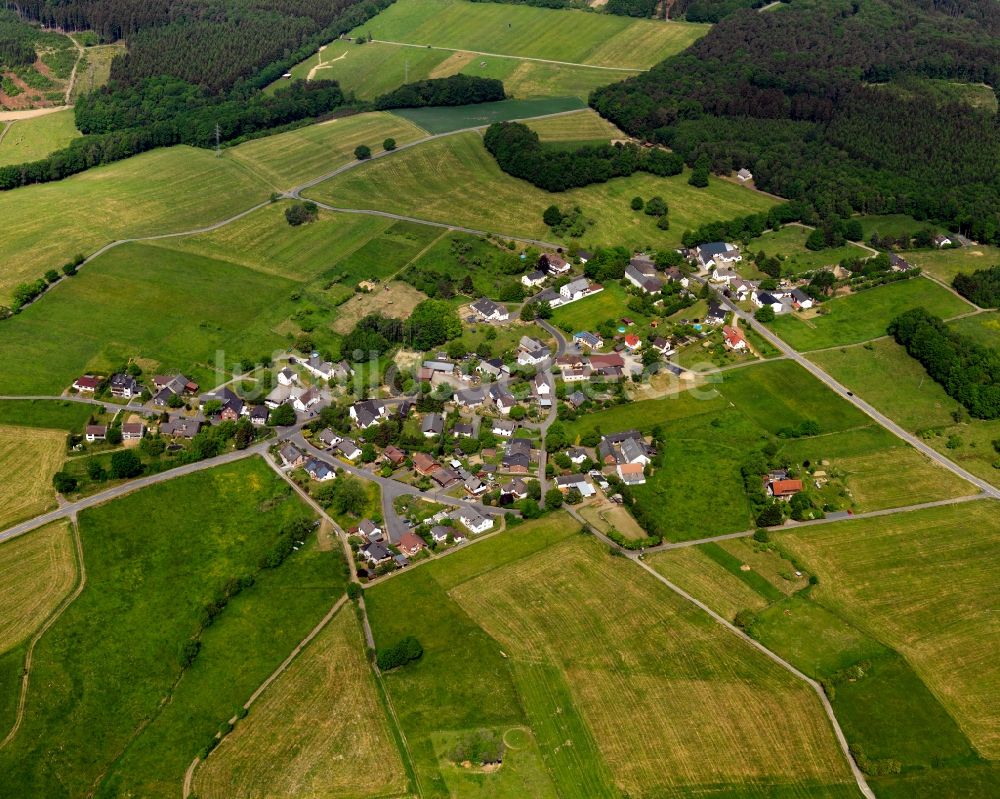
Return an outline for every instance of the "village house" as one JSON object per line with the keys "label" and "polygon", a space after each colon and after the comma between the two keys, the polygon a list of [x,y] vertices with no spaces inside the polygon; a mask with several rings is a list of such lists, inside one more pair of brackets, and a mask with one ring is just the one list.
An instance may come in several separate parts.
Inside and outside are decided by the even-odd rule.
{"label": "village house", "polygon": [[89,442],[106,441],[107,426],[103,425],[88,425],[85,429],[85,440]]}
{"label": "village house", "polygon": [[516,400],[506,387],[498,384],[493,384],[490,388],[489,393],[492,401],[499,412],[505,415],[509,414],[513,407],[517,404]]}
{"label": "village house", "polygon": [[454,531],[452,527],[443,525],[436,525],[431,528],[430,532],[432,539],[435,543],[446,543],[449,536],[453,536]]}
{"label": "village house", "polygon": [[91,375],[83,375],[75,380],[71,387],[79,392],[84,393],[94,393],[101,384],[101,378]]}
{"label": "village house", "polygon": [[633,258],[625,269],[625,277],[630,283],[644,292],[652,295],[659,294],[662,290],[663,282],[657,275],[657,270],[652,262],[644,258]]}
{"label": "village house", "polygon": [[532,388],[535,396],[539,403],[543,407],[549,407],[551,404],[551,394],[552,390],[544,373],[537,373],[532,381]]}
{"label": "village house", "polygon": [[712,269],[710,279],[711,282],[728,285],[737,280],[741,279],[740,274],[734,270],[728,267],[721,267],[717,266]]}
{"label": "village house", "polygon": [[382,541],[384,538],[382,528],[370,519],[363,519],[358,525],[356,529],[357,533],[364,537],[368,542]]}
{"label": "village house", "polygon": [[360,458],[362,451],[352,439],[344,438],[337,443],[336,450],[343,457],[352,462]]}
{"label": "village house", "polygon": [[789,294],[789,298],[791,301],[793,308],[797,309],[806,310],[813,306],[813,299],[800,288],[793,288]]}
{"label": "village house", "polygon": [[484,516],[472,509],[463,507],[456,510],[450,516],[453,520],[461,522],[470,532],[478,534],[490,530],[494,525],[493,519],[487,516]]}
{"label": "village house", "polygon": [[480,405],[485,401],[486,391],[481,388],[474,388],[470,389],[464,389],[455,393],[455,400],[458,405],[462,407],[476,407]]}
{"label": "village house", "polygon": [[286,443],[279,449],[278,454],[285,466],[291,468],[297,468],[305,463],[305,456],[296,446],[290,443]]}
{"label": "village house", "polygon": [[676,350],[672,346],[669,340],[662,337],[656,337],[651,341],[650,346],[664,357],[668,357],[675,354]]}
{"label": "village house", "polygon": [[332,465],[321,459],[313,458],[306,462],[305,469],[313,479],[321,482],[325,482],[336,478],[335,471]]}
{"label": "village house", "polygon": [[538,365],[546,361],[551,355],[549,348],[543,346],[533,350],[524,350],[519,353],[517,359],[517,363],[522,366],[533,366]]}
{"label": "village house", "polygon": [[391,560],[391,554],[384,544],[377,542],[373,542],[362,547],[359,551],[362,556],[367,563],[372,566],[379,566]]}
{"label": "village house", "polygon": [[440,467],[434,458],[428,454],[423,452],[417,452],[413,454],[412,459],[414,470],[418,473],[425,476],[428,476],[436,469]]}
{"label": "village house", "polygon": [[538,287],[544,284],[548,276],[547,272],[540,270],[536,270],[525,274],[521,278],[521,283],[525,286],[530,288],[534,287]]}
{"label": "village house", "polygon": [[495,435],[507,438],[511,437],[518,427],[518,423],[516,421],[504,419],[493,419],[491,430]]}
{"label": "village house", "polygon": [[304,368],[316,377],[325,380],[341,381],[345,380],[354,374],[353,369],[344,361],[334,364],[321,358],[318,353],[313,352],[307,360],[300,362]]}
{"label": "village house", "polygon": [[155,391],[153,399],[154,404],[158,406],[166,406],[173,396],[193,395],[197,393],[199,387],[197,383],[178,373],[174,375],[157,375],[152,378]]}
{"label": "village house", "polygon": [[950,247],[953,243],[952,239],[945,235],[935,235],[932,240],[935,247],[941,248]]}
{"label": "village house", "polygon": [[496,322],[503,322],[508,320],[510,316],[509,312],[506,307],[487,298],[481,298],[470,305],[472,309],[483,321]]}
{"label": "village house", "polygon": [[317,439],[322,446],[329,449],[339,444],[342,439],[342,437],[337,434],[330,428],[326,428],[318,434]]}
{"label": "village house", "polygon": [[742,332],[737,328],[727,326],[723,326],[724,346],[731,351],[741,352],[746,351],[748,347],[747,342]]}
{"label": "village house", "polygon": [[425,438],[433,438],[440,435],[443,431],[444,427],[444,420],[440,413],[433,412],[425,415],[421,425],[421,432]]}
{"label": "village house", "polygon": [[695,256],[698,263],[704,270],[709,270],[715,267],[722,267],[729,266],[743,259],[738,248],[731,244],[724,242],[711,242],[695,248]]}
{"label": "village house", "polygon": [[729,293],[728,296],[735,297],[737,300],[742,301],[749,297],[755,289],[757,284],[741,277],[729,281],[727,289]]}
{"label": "village house", "polygon": [[282,386],[291,386],[299,381],[297,373],[288,367],[287,366],[278,371],[276,376],[278,384]]}
{"label": "village house", "polygon": [[651,450],[637,429],[603,436],[598,445],[598,457],[601,462],[608,465],[637,463],[644,466],[651,462]]}
{"label": "village house", "polygon": [[320,402],[322,398],[318,390],[311,387],[294,399],[293,406],[296,411],[302,412],[306,412],[313,406]]}
{"label": "village house", "polygon": [[573,334],[573,340],[577,345],[591,349],[599,349],[603,348],[604,344],[603,338],[598,334],[592,333],[588,331],[581,331]]}
{"label": "village house", "polygon": [[571,270],[571,265],[560,255],[556,253],[544,253],[540,256],[539,263],[540,268],[546,270],[550,275],[557,276],[568,274]]}
{"label": "village house", "polygon": [[707,313],[704,320],[706,324],[717,325],[725,323],[728,311],[721,304],[715,301],[710,301]]}
{"label": "village house", "polygon": [[753,175],[750,171],[745,168],[741,168],[736,174],[737,180],[742,184],[748,183],[753,181]]}
{"label": "village house", "polygon": [[160,434],[167,437],[193,439],[201,429],[202,423],[196,419],[192,419],[179,416],[174,416],[166,422],[162,423],[159,427]]}
{"label": "village house", "polygon": [[570,461],[575,465],[579,465],[585,462],[589,457],[587,450],[582,447],[571,447],[565,452]]}
{"label": "village house", "polygon": [[602,289],[595,285],[593,289],[589,279],[584,277],[573,280],[559,288],[559,294],[563,299],[564,303],[575,301],[581,299]]}
{"label": "village house", "polygon": [[122,439],[125,440],[137,440],[143,438],[146,430],[144,423],[140,422],[136,422],[132,423],[125,423],[121,425]]}
{"label": "village house", "polygon": [[788,306],[779,299],[769,292],[757,291],[752,296],[752,302],[754,306],[758,308],[769,307],[773,310],[775,314],[779,314],[787,312]]}
{"label": "village house", "polygon": [[504,453],[502,457],[502,465],[505,471],[512,473],[528,473],[531,463],[531,441],[523,438],[513,438],[505,444]]}
{"label": "village house", "polygon": [[625,347],[630,351],[636,351],[640,349],[642,345],[641,339],[637,336],[631,333],[625,335],[624,340]]}
{"label": "village house", "polygon": [[664,278],[669,282],[674,282],[679,283],[682,287],[687,288],[690,282],[688,277],[677,267],[669,267],[664,270]]}
{"label": "village house", "polygon": [[369,399],[354,403],[350,408],[349,413],[351,418],[360,429],[367,429],[379,423],[388,416],[386,404],[376,399]]}
{"label": "village house", "polygon": [[910,271],[915,268],[910,263],[895,253],[889,252],[889,260],[892,271],[900,273]]}
{"label": "village house", "polygon": [[249,407],[248,412],[245,407],[245,414],[249,419],[253,425],[258,427],[266,425],[269,417],[269,413],[268,408],[264,405],[254,405]]}
{"label": "village house", "polygon": [[382,459],[394,467],[402,465],[406,458],[405,453],[394,445],[389,445],[382,451]]}
{"label": "village house", "polygon": [[507,504],[527,498],[529,494],[526,483],[521,478],[516,478],[501,486],[501,501],[503,502],[506,497],[506,504]]}
{"label": "village house", "polygon": [[568,475],[556,477],[555,483],[557,488],[564,493],[574,488],[578,490],[584,499],[588,498],[596,494],[596,490],[592,484],[588,481],[585,475],[579,474]]}
{"label": "village house", "polygon": [[112,396],[125,399],[130,399],[141,394],[142,390],[141,386],[135,378],[127,374],[115,374],[111,379],[110,384],[110,388]]}
{"label": "village house", "polygon": [[462,423],[456,423],[452,429],[452,434],[454,438],[464,437],[469,438],[473,437],[474,433],[474,428],[472,424]]}
{"label": "village house", "polygon": [[645,483],[645,477],[643,464],[637,463],[621,463],[616,466],[616,472],[621,481],[627,485],[640,485]]}
{"label": "village house", "polygon": [[399,539],[398,547],[403,554],[412,557],[416,555],[426,547],[425,542],[414,532],[408,529]]}
{"label": "village house", "polygon": [[496,378],[504,371],[504,363],[500,358],[483,359],[477,364],[476,369],[477,372]]}

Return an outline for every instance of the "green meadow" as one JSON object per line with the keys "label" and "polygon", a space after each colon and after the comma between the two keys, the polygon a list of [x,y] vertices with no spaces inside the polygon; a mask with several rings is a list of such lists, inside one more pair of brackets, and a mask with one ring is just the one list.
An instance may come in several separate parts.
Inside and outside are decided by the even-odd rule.
{"label": "green meadow", "polygon": [[392,113],[408,120],[432,134],[438,134],[484,126],[497,122],[528,118],[585,109],[585,104],[579,97],[551,97],[528,99],[510,99],[496,102],[452,107],[435,107],[400,109]]}
{"label": "green meadow", "polygon": [[76,129],[73,111],[69,109],[28,119],[18,120],[14,122],[0,122],[0,166],[23,163],[42,159],[50,153],[66,146],[75,138],[81,135]]}
{"label": "green meadow", "polygon": [[[840,247],[814,251],[808,249],[805,244],[810,233],[810,229],[794,225],[787,225],[776,231],[770,231],[759,237],[751,240],[745,251],[754,255],[763,251],[767,256],[776,257],[781,261],[783,274],[796,275],[825,266],[837,264],[841,261],[850,258],[866,257],[870,254],[868,250],[849,242]],[[753,265],[747,262],[748,267]]]}

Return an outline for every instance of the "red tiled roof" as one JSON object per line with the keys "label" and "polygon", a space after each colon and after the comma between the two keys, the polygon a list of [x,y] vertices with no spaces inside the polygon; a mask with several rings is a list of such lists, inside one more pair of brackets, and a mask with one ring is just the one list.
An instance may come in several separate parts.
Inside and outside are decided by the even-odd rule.
{"label": "red tiled roof", "polygon": [[776,496],[782,496],[789,495],[800,492],[803,487],[802,481],[797,479],[787,479],[783,480],[774,480],[771,485],[772,493]]}

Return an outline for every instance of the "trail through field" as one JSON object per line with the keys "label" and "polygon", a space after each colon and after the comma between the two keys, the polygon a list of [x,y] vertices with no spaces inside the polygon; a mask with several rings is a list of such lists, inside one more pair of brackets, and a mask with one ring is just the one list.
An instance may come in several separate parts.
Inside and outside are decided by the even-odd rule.
{"label": "trail through field", "polygon": [[80,62],[84,56],[84,47],[71,35],[67,36],[73,43],[77,51],[77,58],[72,68],[65,92],[64,99],[64,104],[68,106],[75,83]]}
{"label": "trail through field", "polygon": [[416,44],[396,41],[377,39],[372,39],[371,41],[383,44],[427,50],[434,50],[457,53],[469,53],[475,55],[550,64],[564,66],[586,68],[609,71],[642,73],[648,70],[638,68],[598,65],[539,58],[472,50],[465,48],[455,48]]}
{"label": "trail through field", "polygon": [[62,105],[45,108],[11,111],[0,111],[0,122],[9,121],[24,120],[72,109],[72,105]]}
{"label": "trail through field", "polygon": [[[317,71],[321,69],[330,67],[333,63],[345,59],[349,53],[345,52],[341,56],[334,58],[327,62],[318,61],[317,65],[312,68],[311,69],[308,74],[306,80],[308,82],[313,80]],[[321,58],[321,54],[325,47],[326,46],[320,48],[318,58]]]}

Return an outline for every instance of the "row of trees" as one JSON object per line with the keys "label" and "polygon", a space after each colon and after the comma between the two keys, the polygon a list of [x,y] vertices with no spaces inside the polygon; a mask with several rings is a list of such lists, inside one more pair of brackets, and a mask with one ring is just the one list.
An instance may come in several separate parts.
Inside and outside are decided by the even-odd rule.
{"label": "row of trees", "polygon": [[502,80],[458,74],[444,78],[433,78],[405,84],[394,90],[378,97],[374,102],[375,108],[379,110],[433,106],[456,106],[504,100],[506,96]]}
{"label": "row of trees", "polygon": [[1000,264],[987,269],[977,270],[971,274],[965,273],[958,273],[953,280],[953,287],[962,295],[980,307],[1000,308]]}
{"label": "row of trees", "polygon": [[680,156],[661,149],[644,150],[633,144],[586,146],[573,150],[544,148],[536,132],[519,122],[501,122],[490,125],[484,137],[484,144],[504,171],[550,192],[558,192],[644,171],[660,176],[676,175],[682,171],[684,164]]}
{"label": "row of trees", "polygon": [[924,366],[930,376],[944,388],[947,393],[963,405],[973,417],[987,419],[1000,418],[1000,352],[978,345],[971,339],[949,329],[942,320],[922,308],[914,308],[896,317],[889,326],[889,333],[915,358]]}

